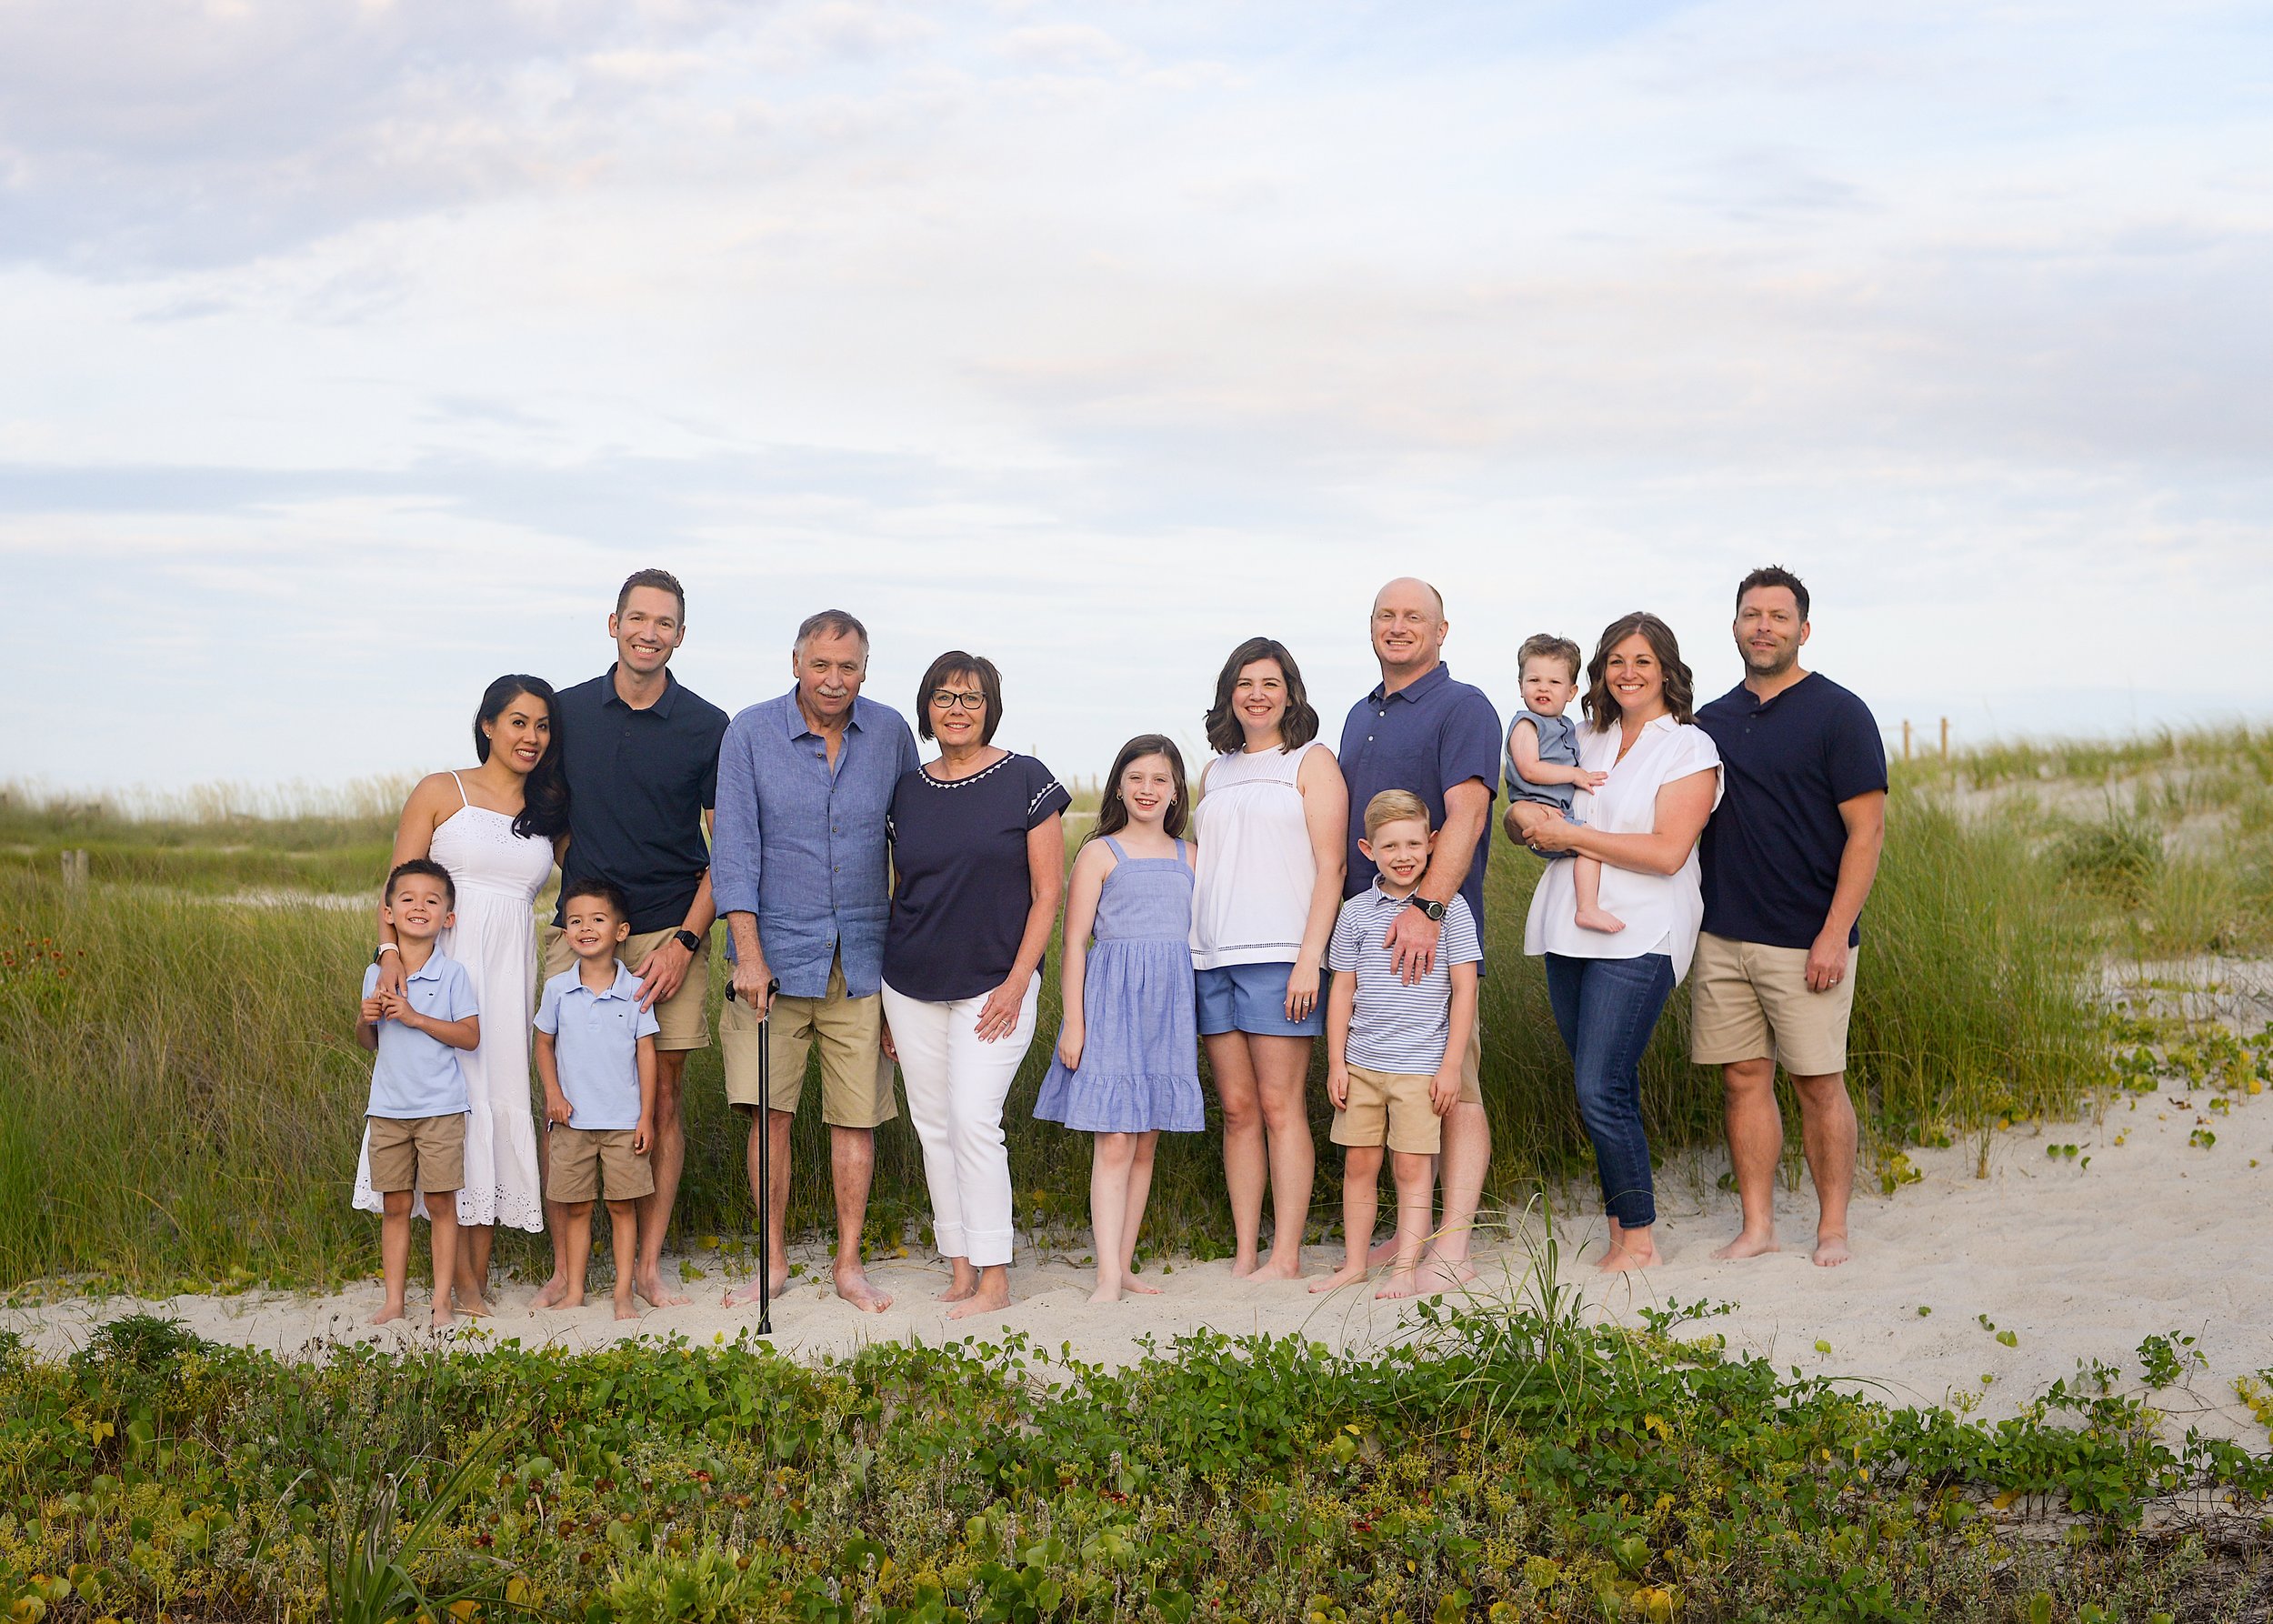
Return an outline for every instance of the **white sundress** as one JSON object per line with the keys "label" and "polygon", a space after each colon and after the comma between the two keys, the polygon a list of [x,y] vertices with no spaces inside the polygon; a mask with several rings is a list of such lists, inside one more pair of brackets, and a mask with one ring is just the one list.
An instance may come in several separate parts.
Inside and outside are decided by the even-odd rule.
{"label": "white sundress", "polygon": [[[461,964],[472,983],[481,1022],[481,1044],[459,1057],[468,1087],[464,1184],[456,1196],[456,1215],[460,1225],[502,1225],[538,1233],[544,1227],[531,1095],[530,1038],[536,979],[534,901],[553,867],[553,847],[547,837],[516,836],[511,815],[470,806],[460,781],[461,807],[434,829],[429,856],[451,872],[456,893],[454,925],[439,936],[438,950]],[[360,1210],[382,1211],[381,1197],[370,1186],[367,1128],[355,1178],[354,1206]],[[423,1196],[413,1202],[414,1214],[425,1217]]]}

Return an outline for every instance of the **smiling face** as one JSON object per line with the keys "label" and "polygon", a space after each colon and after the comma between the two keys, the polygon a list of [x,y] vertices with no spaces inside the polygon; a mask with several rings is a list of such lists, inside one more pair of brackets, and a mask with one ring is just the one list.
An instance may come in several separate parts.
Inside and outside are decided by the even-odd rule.
{"label": "smiling face", "polygon": [[414,942],[430,942],[455,921],[447,890],[441,881],[430,875],[408,874],[398,879],[387,894],[386,914],[398,938]]}
{"label": "smiling face", "polygon": [[1374,602],[1370,624],[1373,648],[1385,676],[1394,673],[1424,674],[1437,663],[1448,626],[1436,593],[1424,582],[1409,577],[1393,581],[1382,588]]}
{"label": "smiling face", "polygon": [[593,894],[573,897],[564,908],[564,934],[577,957],[587,960],[614,957],[617,947],[629,936],[629,919],[618,915],[606,898]]}
{"label": "smiling face", "polygon": [[1534,656],[1523,663],[1520,678],[1520,689],[1526,707],[1540,717],[1559,717],[1578,690],[1576,677],[1567,662],[1558,656]]}
{"label": "smiling face", "polygon": [[1241,667],[1233,684],[1232,709],[1249,744],[1277,740],[1289,701],[1287,680],[1278,661],[1273,657],[1253,661]]}
{"label": "smiling face", "polygon": [[509,701],[496,718],[481,723],[482,731],[489,744],[490,758],[501,761],[511,770],[523,777],[534,770],[551,741],[550,709],[542,699],[523,692]]}
{"label": "smiling face", "polygon": [[1629,635],[1613,647],[1607,657],[1602,680],[1625,719],[1631,721],[1649,720],[1665,712],[1665,670],[1647,637],[1637,632]]}
{"label": "smiling face", "polygon": [[1746,592],[1739,602],[1733,629],[1738,650],[1750,676],[1767,678],[1781,677],[1796,666],[1799,649],[1807,640],[1811,630],[1790,587],[1762,585]]}
{"label": "smiling face", "polygon": [[834,723],[849,714],[865,679],[867,652],[864,640],[856,634],[821,631],[813,632],[793,653],[793,673],[798,684],[798,704],[808,716],[825,723]]}
{"label": "smiling face", "polygon": [[636,677],[653,677],[661,672],[684,639],[684,623],[677,596],[661,588],[643,586],[629,590],[619,611],[609,616],[608,633],[616,642],[619,665]]}
{"label": "smiling face", "polygon": [[984,742],[986,714],[985,691],[976,672],[956,672],[942,677],[926,697],[926,716],[933,735],[944,750],[974,748]]}
{"label": "smiling face", "polygon": [[1397,818],[1383,822],[1369,838],[1359,840],[1360,852],[1375,864],[1389,889],[1402,893],[1417,886],[1426,870],[1435,837],[1425,820],[1417,818]]}
{"label": "smiling face", "polygon": [[1166,756],[1155,753],[1135,757],[1122,771],[1118,783],[1121,798],[1133,827],[1158,827],[1167,817],[1176,798],[1176,771]]}

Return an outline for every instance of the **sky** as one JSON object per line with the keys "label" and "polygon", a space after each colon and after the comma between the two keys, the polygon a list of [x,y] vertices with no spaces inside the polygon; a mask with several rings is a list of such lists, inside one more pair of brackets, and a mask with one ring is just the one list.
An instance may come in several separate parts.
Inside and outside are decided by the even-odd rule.
{"label": "sky", "polygon": [[2273,712],[2273,18],[2261,5],[1918,4],[1126,0],[1122,5],[653,0],[16,0],[0,8],[0,546],[15,666],[0,694],[0,777],[73,788],[330,781],[462,765],[481,687],[506,670],[575,682],[606,667],[606,612],[630,569],[669,567],[689,588],[682,679],[730,711],[784,689],[797,619],[841,606],[872,629],[871,695],[906,709],[932,655],[963,646],[1003,667],[1007,744],[1086,776],[1139,730],[1197,738],[1220,660],[1257,632],[1289,644],[1329,725],[1373,681],[1364,618],[1382,580],[1417,573],[1446,595],[1452,669],[1514,707],[1516,645],[1541,629],[1581,641],[1636,606],[1667,618],[1707,694],[1734,683],[1733,584],[1755,564],[1787,564],[1814,593],[1812,664],[1863,695],[1889,731],[2093,734]]}

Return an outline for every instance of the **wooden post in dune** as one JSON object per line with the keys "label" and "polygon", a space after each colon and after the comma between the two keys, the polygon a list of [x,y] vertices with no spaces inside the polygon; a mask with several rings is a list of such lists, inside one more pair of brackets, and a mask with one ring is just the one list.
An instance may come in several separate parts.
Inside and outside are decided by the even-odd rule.
{"label": "wooden post in dune", "polygon": [[62,877],[67,892],[79,892],[85,890],[89,876],[89,852],[83,848],[65,849],[61,855]]}
{"label": "wooden post in dune", "polygon": [[1907,763],[1912,758],[1912,725],[1907,717],[1902,724],[1902,758]]}
{"label": "wooden post in dune", "polygon": [[1940,718],[1940,758],[1945,765],[1948,758],[1949,735],[1949,719],[1945,716]]}

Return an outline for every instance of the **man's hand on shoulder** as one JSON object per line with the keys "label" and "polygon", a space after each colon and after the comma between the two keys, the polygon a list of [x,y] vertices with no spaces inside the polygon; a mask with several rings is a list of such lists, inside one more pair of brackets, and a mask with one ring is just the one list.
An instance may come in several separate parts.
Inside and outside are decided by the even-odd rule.
{"label": "man's hand on shoulder", "polygon": [[1429,919],[1420,909],[1407,906],[1397,913],[1384,937],[1383,946],[1391,950],[1394,971],[1407,984],[1417,984],[1427,977],[1432,967],[1441,929],[1440,922]]}

